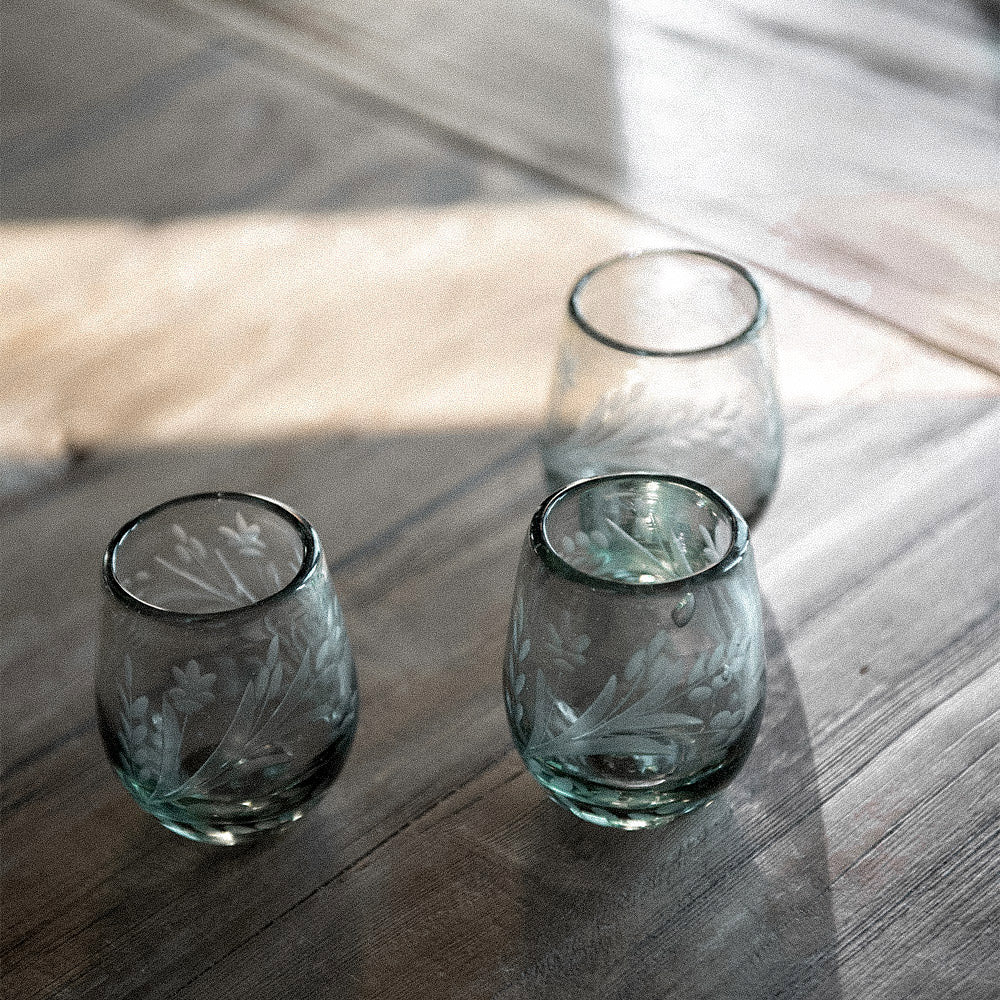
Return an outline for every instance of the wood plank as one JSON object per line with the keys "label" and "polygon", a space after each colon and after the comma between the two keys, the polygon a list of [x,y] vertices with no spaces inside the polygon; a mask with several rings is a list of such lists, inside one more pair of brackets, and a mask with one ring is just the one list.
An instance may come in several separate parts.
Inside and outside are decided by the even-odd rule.
{"label": "wood plank", "polygon": [[[8,50],[25,53],[5,66],[5,97],[11,105],[11,133],[0,142],[0,158],[5,164],[2,209],[4,218],[26,220],[94,216],[154,221],[182,215],[256,210],[371,209],[402,204],[440,204],[467,198],[527,197],[552,190],[538,179],[489,160],[478,151],[458,148],[425,130],[414,130],[410,117],[388,105],[329,81],[320,86],[295,80],[254,60],[240,40],[205,25],[180,25],[109,1],[60,9],[58,31],[30,5],[18,4],[8,13],[4,42]],[[36,86],[40,67],[45,67],[45,86]]]}
{"label": "wood plank", "polygon": [[[894,4],[859,15],[839,0],[798,7],[759,0],[692,11],[685,5],[507,2],[469,8],[434,5],[355,5],[348,11],[322,0],[219,5],[180,0],[174,6],[202,15],[207,23],[254,41],[260,53],[366,90],[464,138],[574,186],[642,211],[675,229],[752,258],[828,294],[877,314],[920,337],[1000,372],[1000,316],[996,227],[984,231],[978,220],[995,211],[1000,197],[1000,154],[994,49],[989,28],[975,29],[969,18],[932,17],[923,4]],[[953,209],[956,197],[974,205],[974,218]]]}
{"label": "wood plank", "polygon": [[[976,819],[995,820],[998,799],[990,784],[975,811],[971,839],[960,781],[970,760],[997,744],[990,703],[977,698],[995,667],[1000,635],[974,626],[995,606],[995,580],[957,611],[951,606],[925,618],[905,645],[884,623],[899,594],[921,594],[946,562],[952,574],[961,574],[997,510],[994,498],[968,507],[968,495],[983,490],[978,471],[957,480],[947,440],[916,451],[917,472],[927,477],[928,521],[935,520],[935,504],[958,504],[963,513],[928,546],[924,525],[900,525],[885,440],[869,420],[867,432],[883,441],[881,465],[852,497],[873,502],[872,530],[854,535],[872,555],[853,564],[866,579],[845,610],[800,621],[787,648],[795,670],[783,678],[780,658],[772,671],[777,717],[768,721],[765,756],[731,795],[733,829],[695,827],[659,843],[632,846],[540,808],[540,794],[506,757],[469,788],[455,793],[363,862],[327,883],[291,918],[271,924],[195,982],[190,996],[239,996],[248,955],[264,956],[267,988],[311,988],[315,978],[335,980],[352,973],[351,961],[335,940],[319,942],[319,971],[312,966],[313,946],[295,946],[296,926],[321,926],[321,914],[346,902],[362,907],[363,940],[376,936],[376,960],[356,973],[371,995],[432,995],[432,983],[453,982],[453,996],[509,995],[676,995],[712,996],[735,983],[748,995],[845,996],[910,996],[915,977],[909,955],[919,949],[925,995],[941,995],[962,980],[975,996],[988,997],[993,982],[988,956],[971,966],[977,949],[955,920],[948,935],[936,937],[943,906],[958,907],[966,874],[975,874],[984,923],[996,913],[1000,883],[982,864],[993,834]],[[824,846],[859,857],[858,826],[838,814],[845,790],[872,781],[865,765],[898,774],[896,792],[925,833],[889,866],[858,871],[856,906],[830,912]],[[425,576],[401,586],[414,617],[428,613],[446,578],[468,580],[476,565],[493,564],[491,542],[436,572],[429,599]],[[812,588],[801,599],[823,607],[840,596],[842,580],[803,579],[763,551],[762,572],[774,602],[804,583]],[[799,484],[795,499],[823,521],[825,484],[843,466],[833,457],[817,480]],[[984,421],[973,415],[967,432],[992,442],[987,459],[995,463],[999,414],[995,398]],[[837,537],[809,548],[811,565],[839,565],[844,546]],[[877,540],[896,533],[921,542],[886,565]],[[938,753],[959,724],[978,731],[977,743],[961,754]],[[419,545],[437,539],[441,553],[459,515],[421,526]],[[882,801],[867,823],[890,842],[898,816]],[[867,455],[873,446],[851,421],[857,449]],[[472,524],[462,536],[472,547],[485,533]],[[615,884],[588,878],[596,861]],[[923,891],[920,876],[939,873],[934,891]],[[973,858],[972,868],[955,862],[956,845]],[[958,482],[963,494],[953,500],[941,486]],[[864,923],[868,912],[882,915],[876,931]],[[420,892],[408,881],[414,865],[421,873]],[[484,725],[481,717],[465,735],[471,742]],[[844,426],[843,413],[834,408],[826,419]],[[894,440],[895,416],[881,428]],[[441,955],[441,940],[449,940],[455,951]],[[897,746],[909,765],[901,775]],[[830,839],[834,819],[843,839]],[[781,506],[768,516],[783,524]],[[477,597],[460,599],[463,612]]]}
{"label": "wood plank", "polygon": [[[0,384],[7,405],[0,417],[0,469],[8,495],[28,489],[46,475],[64,476],[73,458],[95,448],[121,448],[177,442],[273,439],[289,434],[533,424],[541,417],[569,290],[576,276],[596,261],[629,248],[671,243],[668,233],[587,201],[538,201],[429,209],[302,215],[297,213],[181,221],[153,228],[112,221],[0,225],[0,252],[6,264],[1,286],[8,308],[0,321],[0,346],[7,358]],[[901,345],[876,324],[858,324],[850,315],[776,280],[767,282],[775,330],[795,335],[785,337],[783,391],[790,404],[837,397],[852,385],[905,361],[896,378],[921,385],[912,359],[929,357]],[[979,384],[959,366],[940,365],[956,392]],[[816,348],[823,340],[837,346],[833,367]]]}
{"label": "wood plank", "polygon": [[[497,684],[514,566],[528,516],[544,491],[538,460],[504,407],[479,394],[489,414],[481,429],[335,424],[300,439],[181,441],[126,429],[116,452],[84,456],[62,489],[12,503],[4,522],[3,573],[12,596],[4,655],[4,873],[6,977],[35,996],[124,997],[156,985],[166,997],[388,996],[429,997],[628,995],[709,995],[737,983],[751,996],[903,998],[915,984],[905,956],[919,952],[928,990],[961,987],[986,1000],[986,928],[1000,894],[995,875],[982,865],[997,810],[992,706],[981,698],[1000,654],[994,617],[1000,560],[983,560],[982,539],[995,537],[1000,438],[1000,381],[893,335],[890,330],[775,281],[772,294],[790,429],[785,479],[754,536],[775,626],[768,716],[754,760],[718,808],[652,837],[626,837],[586,827],[547,804],[510,749]],[[245,852],[207,852],[164,831],[129,803],[103,758],[92,723],[89,693],[97,559],[106,537],[130,513],[157,498],[222,482],[280,495],[311,517],[329,548],[359,664],[364,704],[356,748],[331,797],[285,838]],[[411,300],[415,315],[472,313],[451,344],[456,367],[472,362],[488,315],[512,338],[510,361],[533,336],[551,351],[567,282],[580,260],[634,235],[628,219],[584,204],[525,205],[522,231],[510,206],[446,209],[425,220],[440,249],[415,263],[383,272],[379,295]],[[328,246],[306,230],[286,246],[290,273]],[[477,260],[449,301],[440,296],[440,277],[450,257]],[[967,882],[976,884],[978,915],[966,934],[959,920]],[[453,369],[428,365],[426,379],[446,388]],[[529,427],[540,401],[533,398],[516,419]],[[221,226],[219,239],[245,240],[245,230]],[[941,908],[956,914],[936,944]],[[176,246],[160,260],[190,261]],[[979,797],[967,823],[972,781]]]}
{"label": "wood plank", "polygon": [[[216,856],[205,883],[205,854],[147,825],[123,801],[94,746],[68,747],[53,764],[81,782],[51,783],[14,821],[37,830],[37,810],[67,809],[74,822],[50,828],[18,858],[18,875],[35,880],[55,838],[82,838],[112,822],[127,835],[112,849],[95,844],[80,857],[116,867],[118,876],[92,885],[78,869],[67,874],[77,888],[56,924],[36,932],[30,950],[80,995],[125,995],[145,980],[132,960],[136,948],[150,955],[163,987],[180,986],[179,996],[240,996],[250,984],[264,997],[352,982],[361,996],[492,996],[498,982],[513,996],[565,995],[581,984],[612,995],[647,990],[667,995],[676,981],[703,997],[730,981],[786,989],[793,995],[909,996],[904,953],[875,964],[870,953],[906,933],[935,961],[937,994],[971,970],[948,960],[944,947],[974,947],[959,931],[933,945],[942,899],[956,898],[968,869],[959,864],[932,893],[912,888],[920,872],[940,870],[958,839],[989,837],[989,827],[970,826],[958,777],[997,741],[990,703],[975,695],[995,674],[998,633],[987,616],[996,591],[993,571],[960,602],[925,617],[904,644],[884,619],[901,594],[920,593],[945,570],[960,575],[997,511],[956,449],[943,439],[916,453],[928,523],[941,522],[941,508],[959,512],[936,537],[898,518],[896,415],[866,425],[870,440],[834,406],[825,418],[882,461],[854,495],[873,503],[870,529],[854,535],[864,582],[843,603],[842,578],[791,572],[786,551],[769,554],[761,540],[762,574],[775,610],[796,615],[795,639],[773,656],[771,709],[757,758],[721,808],[661,838],[626,838],[584,828],[548,805],[509,751],[495,687],[510,578],[523,524],[540,487],[537,467],[524,461],[503,475],[508,501],[497,511],[498,480],[421,522],[389,556],[394,587],[370,605],[368,565],[346,570],[342,586],[372,617],[356,621],[371,721],[361,734],[350,777],[306,828],[265,849],[257,864],[272,876],[248,888],[243,863]],[[896,832],[901,813],[928,830],[885,868],[863,865],[873,838]],[[825,482],[844,466],[834,454],[820,477],[802,482],[792,501],[837,527],[842,500],[825,506]],[[982,437],[996,455],[1000,409],[975,410],[959,440]],[[895,802],[881,793],[864,826],[856,822],[857,804],[880,775],[896,773]],[[839,565],[844,543],[833,529],[820,543],[810,542],[811,565]],[[841,600],[841,611],[804,618],[788,602],[797,581],[815,607]],[[982,913],[994,913],[999,885],[975,860]],[[878,542],[882,536],[922,544],[887,562]],[[195,969],[189,963],[210,922],[215,925],[214,948]],[[62,938],[69,923],[98,955],[86,960]],[[978,816],[996,818],[996,794],[979,783]],[[969,746],[941,755],[959,726],[975,733]],[[827,865],[837,881],[845,911],[829,907]],[[864,934],[859,912],[881,913],[880,934]],[[581,878],[598,860],[616,887]],[[733,967],[707,962],[721,936]],[[789,936],[779,915],[800,914],[799,936]],[[142,887],[144,901],[122,897],[120,886]],[[852,878],[866,903],[846,905]],[[896,748],[912,763],[901,776]],[[768,515],[783,525],[781,506]],[[392,620],[391,634],[373,625]]]}

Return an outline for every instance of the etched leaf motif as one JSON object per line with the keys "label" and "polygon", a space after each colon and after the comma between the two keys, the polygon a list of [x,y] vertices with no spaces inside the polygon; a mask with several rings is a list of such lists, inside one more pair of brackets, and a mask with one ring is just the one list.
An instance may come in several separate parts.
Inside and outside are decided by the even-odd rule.
{"label": "etched leaf motif", "polygon": [[549,655],[551,664],[561,671],[570,672],[586,663],[585,654],[591,643],[589,636],[576,633],[569,611],[563,610],[560,617],[560,624],[558,629],[550,623],[546,624],[545,650]]}
{"label": "etched leaf motif", "polygon": [[629,468],[658,467],[666,454],[689,451],[710,443],[715,452],[724,451],[746,459],[753,453],[742,426],[740,405],[737,401],[723,398],[710,405],[698,400],[657,399],[640,380],[627,387],[605,393],[578,425],[568,431],[552,425],[545,436],[546,465],[567,481],[589,475]]}
{"label": "etched leaf motif", "polygon": [[[680,753],[679,746],[692,747],[702,738],[717,746],[718,740],[729,741],[745,717],[742,700],[733,700],[739,689],[737,681],[747,666],[743,661],[751,644],[739,633],[728,641],[698,655],[693,662],[677,653],[669,632],[660,630],[628,659],[621,680],[612,672],[596,698],[574,717],[571,708],[555,694],[540,666],[535,673],[534,716],[524,749],[535,756],[576,757],[597,754],[615,755],[648,754],[666,757]],[[550,656],[563,648],[553,649],[546,643]]]}
{"label": "etched leaf motif", "polygon": [[[286,668],[281,636],[272,634],[262,657],[246,656],[256,669],[245,685],[239,703],[221,739],[190,776],[182,775],[183,748],[189,719],[214,701],[215,672],[205,672],[195,659],[171,668],[175,685],[164,694],[161,711],[151,716],[151,727],[144,722],[149,699],[132,697],[130,679],[133,674],[130,659],[125,665],[126,687],[119,687],[121,710],[118,737],[128,769],[141,784],[135,793],[152,805],[206,792],[224,782],[235,789],[242,788],[249,776],[281,767],[291,757],[288,747],[279,740],[285,727],[317,721],[332,727],[343,725],[355,703],[350,691],[353,672],[340,611],[335,602],[327,618],[327,635],[314,654],[308,645],[301,646],[297,668],[289,672],[291,679],[285,686]],[[217,658],[220,663],[238,670],[238,662],[228,655]]]}
{"label": "etched leaf motif", "polygon": [[523,662],[530,650],[530,639],[522,639],[524,624],[524,604],[522,592],[518,591],[515,596],[514,604],[510,626],[510,634],[508,646],[507,668],[509,676],[513,678],[517,664]]}
{"label": "etched leaf motif", "polygon": [[563,537],[560,546],[560,554],[571,565],[582,572],[599,575],[611,560],[610,541],[607,532],[597,529],[590,532],[578,531],[572,536],[567,535]]}

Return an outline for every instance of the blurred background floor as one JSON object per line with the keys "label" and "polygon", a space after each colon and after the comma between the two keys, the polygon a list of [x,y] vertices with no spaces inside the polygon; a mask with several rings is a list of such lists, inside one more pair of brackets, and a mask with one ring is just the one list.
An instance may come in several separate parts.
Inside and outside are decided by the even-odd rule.
{"label": "blurred background floor", "polygon": [[[505,0],[467,7],[446,3],[214,3],[189,0],[33,4],[14,0],[2,12],[4,112],[0,148],[5,173],[0,208],[5,341],[18,357],[5,371],[2,449],[13,462],[9,489],[23,481],[19,459],[66,456],[122,433],[119,419],[108,419],[93,374],[109,385],[133,366],[136,329],[176,357],[174,336],[223,311],[230,329],[211,338],[215,361],[187,383],[170,363],[154,399],[174,392],[181,406],[214,393],[209,369],[228,386],[215,407],[228,406],[237,374],[225,351],[276,349],[303,310],[273,309],[266,300],[295,284],[291,269],[320,291],[341,282],[364,293],[381,280],[372,262],[390,257],[399,268],[429,252],[419,227],[438,226],[433,245],[448,253],[447,227],[457,240],[446,270],[461,257],[465,209],[482,223],[496,205],[504,227],[524,203],[539,221],[521,227],[533,247],[548,233],[553,302],[589,258],[573,251],[575,222],[559,203],[580,198],[623,209],[640,230],[620,242],[694,242],[734,253],[796,286],[986,368],[1000,372],[1000,101],[996,9],[990,4],[891,0],[871,8],[830,0],[803,6],[768,0],[715,4],[564,0],[543,4]],[[518,384],[507,419],[522,420],[538,387],[524,372],[538,365],[538,331],[521,329],[499,369]],[[267,417],[292,429],[313,428],[327,419],[323,403],[296,399]],[[328,344],[374,324],[346,305],[317,328],[317,302],[307,328],[326,332]],[[450,319],[425,313],[395,318],[391,338],[419,342]],[[507,283],[479,305],[484,323],[535,292]],[[212,433],[214,420],[196,406],[177,431]],[[267,295],[246,290],[254,266],[268,267]],[[396,366],[412,384],[412,365],[381,350],[380,365]],[[315,234],[306,250],[290,234],[303,226]],[[434,296],[446,309],[449,293],[469,286],[458,280]],[[284,274],[282,247],[297,246]],[[129,426],[143,423],[142,413],[130,408]]]}

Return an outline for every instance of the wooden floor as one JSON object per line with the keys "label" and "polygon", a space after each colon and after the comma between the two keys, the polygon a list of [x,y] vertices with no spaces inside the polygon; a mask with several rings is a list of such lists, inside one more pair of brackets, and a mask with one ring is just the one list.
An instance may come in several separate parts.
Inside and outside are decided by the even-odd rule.
{"label": "wooden floor", "polygon": [[[352,3],[103,0],[45,5],[13,0],[1,12],[0,210],[0,666],[3,670],[2,974],[14,998],[453,998],[700,997],[993,1000],[1000,980],[1000,792],[1000,16],[993,2],[646,3],[624,0]],[[498,686],[518,548],[545,487],[534,443],[569,284],[586,266],[625,248],[678,243],[715,247],[749,262],[769,294],[789,437],[782,483],[754,536],[769,618],[769,705],[749,765],[719,803],[654,835],[625,835],[586,826],[547,802],[511,747]],[[160,828],[129,801],[101,752],[91,699],[100,553],[129,516],[173,494],[228,487],[268,493],[297,507],[320,531],[344,606],[361,681],[362,719],[348,766],[324,804],[280,840],[232,853],[194,846]]]}

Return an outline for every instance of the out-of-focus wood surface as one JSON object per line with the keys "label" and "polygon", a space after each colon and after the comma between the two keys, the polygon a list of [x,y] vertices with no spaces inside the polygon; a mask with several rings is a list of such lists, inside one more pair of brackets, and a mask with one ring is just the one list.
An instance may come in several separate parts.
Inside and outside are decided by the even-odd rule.
{"label": "out-of-focus wood surface", "polygon": [[[16,0],[0,13],[3,186],[0,208],[0,531],[3,811],[0,840],[3,985],[15,998],[428,998],[725,997],[869,1000],[996,997],[1000,819],[1000,382],[997,359],[996,77],[990,7],[898,1],[859,12],[842,4],[432,4],[155,5],[129,0],[39,6]],[[586,265],[623,248],[695,239],[764,264],[790,435],[781,486],[753,536],[769,610],[770,694],[762,735],[746,769],[715,806],[650,836],[587,827],[548,803],[511,748],[498,688],[517,549],[544,488],[533,440],[569,283]],[[342,777],[318,809],[281,839],[232,853],[189,844],[164,830],[131,804],[102,756],[90,698],[99,555],[128,516],[173,494],[227,487],[267,492],[296,506],[320,531],[345,608],[364,700],[358,738]]]}
{"label": "out-of-focus wood surface", "polygon": [[207,0],[174,0],[174,7],[235,30],[261,48],[379,97],[463,141],[531,167],[540,175],[631,207],[693,237],[740,253],[835,297],[895,322],[911,333],[1000,371],[1000,88],[997,74],[1000,9],[993,0],[976,3],[888,0],[876,6],[837,0],[795,4],[780,0],[742,0],[727,4],[646,0],[495,0],[466,6],[429,0],[372,0],[347,6],[334,0],[245,0],[220,6]]}

